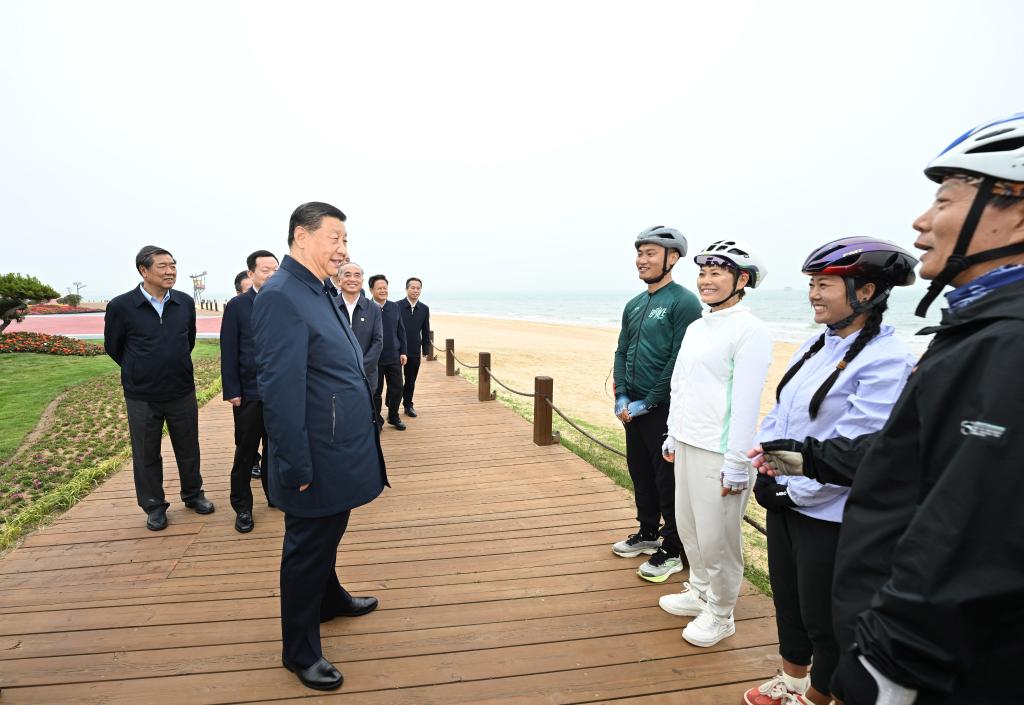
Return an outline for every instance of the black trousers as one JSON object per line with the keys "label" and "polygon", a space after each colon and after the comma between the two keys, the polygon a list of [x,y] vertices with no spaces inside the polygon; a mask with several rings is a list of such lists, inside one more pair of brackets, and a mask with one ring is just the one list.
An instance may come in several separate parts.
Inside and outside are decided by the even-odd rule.
{"label": "black trousers", "polygon": [[195,392],[190,393],[173,401],[153,402],[125,398],[132,451],[134,480],[138,503],[147,513],[159,507],[168,507],[163,488],[163,466],[160,452],[163,426],[166,422],[176,461],[180,482],[180,496],[183,501],[193,500],[202,494],[203,482],[200,471],[200,451],[198,437],[198,410]]}
{"label": "black trousers", "polygon": [[251,471],[260,456],[261,482],[265,496],[270,499],[267,491],[266,452],[261,457],[259,453],[260,442],[266,448],[267,437],[264,425],[262,400],[243,400],[238,407],[232,407],[235,433],[235,449],[230,479],[230,501],[235,512],[251,512],[253,507],[253,497],[251,489]]}
{"label": "black trousers", "polygon": [[335,569],[337,550],[348,523],[350,510],[338,514],[317,518],[306,518],[285,514],[285,531],[280,573],[280,586],[283,657],[289,664],[303,668],[309,667],[323,656],[319,629],[320,621],[336,616],[351,603],[351,595],[340,585]]}
{"label": "black trousers", "polygon": [[387,383],[386,405],[388,410],[388,420],[397,420],[399,416],[399,405],[402,399],[403,391],[403,379],[402,366],[400,362],[378,365],[377,374],[378,378],[374,400],[376,414],[380,418],[383,402],[382,398],[385,382]]}
{"label": "black trousers", "polygon": [[638,522],[643,533],[660,533],[665,550],[674,555],[682,555],[682,545],[676,529],[674,504],[675,494],[674,466],[663,459],[662,450],[669,409],[668,404],[660,404],[646,414],[635,418],[625,425],[627,465],[633,483]]}
{"label": "black trousers", "polygon": [[413,397],[415,390],[415,385],[421,361],[419,356],[414,357],[410,355],[404,368],[404,381],[402,399],[404,407],[407,408],[414,406]]}
{"label": "black trousers", "polygon": [[788,661],[800,665],[811,665],[811,685],[820,692],[828,695],[830,681],[839,659],[839,650],[833,627],[831,600],[835,558],[840,529],[840,523],[815,519],[789,509],[781,511],[766,511],[769,575],[774,597],[781,656]]}

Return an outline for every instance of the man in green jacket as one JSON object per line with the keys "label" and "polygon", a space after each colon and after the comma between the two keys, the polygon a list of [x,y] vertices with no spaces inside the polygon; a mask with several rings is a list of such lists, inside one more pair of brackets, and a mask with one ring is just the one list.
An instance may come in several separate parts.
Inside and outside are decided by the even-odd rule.
{"label": "man in green jacket", "polygon": [[667,425],[671,378],[677,354],[688,324],[701,317],[701,305],[694,294],[672,280],[671,269],[687,252],[687,241],[679,231],[662,225],[644,230],[636,239],[636,265],[640,279],[647,285],[647,290],[630,300],[624,310],[614,363],[615,413],[625,426],[628,470],[633,481],[639,531],[613,545],[613,552],[622,557],[652,555],[638,570],[639,577],[652,582],[662,582],[674,573],[681,571],[685,560],[676,528],[674,506],[675,485],[672,465],[663,459],[661,449]]}

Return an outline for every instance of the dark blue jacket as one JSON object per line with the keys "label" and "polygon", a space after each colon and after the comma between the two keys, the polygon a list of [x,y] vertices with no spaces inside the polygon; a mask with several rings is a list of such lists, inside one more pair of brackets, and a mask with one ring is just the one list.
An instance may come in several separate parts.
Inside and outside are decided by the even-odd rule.
{"label": "dark blue jacket", "polygon": [[[376,389],[377,368],[381,353],[383,337],[380,307],[370,300],[361,292],[355,307],[351,327],[360,345],[363,356],[363,364],[365,373],[370,383],[371,389]],[[336,300],[340,313],[344,318],[348,319],[348,311],[344,301],[343,295],[339,295]]]}
{"label": "dark blue jacket", "polygon": [[246,293],[236,296],[225,305],[221,324],[220,339],[223,398],[227,400],[240,397],[245,401],[260,399],[256,375],[255,343],[253,337],[251,321],[252,309],[256,294],[255,288],[250,288]]}
{"label": "dark blue jacket", "polygon": [[422,302],[417,302],[414,312],[408,299],[404,298],[398,303],[407,335],[408,353],[409,358],[419,358],[421,349],[424,356],[428,356],[431,352],[430,337],[429,308]]}
{"label": "dark blue jacket", "polygon": [[104,347],[107,353],[121,368],[121,381],[126,398],[153,402],[177,400],[195,390],[191,353],[196,340],[196,313],[193,299],[183,292],[171,290],[161,318],[140,288],[136,288],[113,299],[107,305],[104,320]]}
{"label": "dark blue jacket", "polygon": [[383,343],[379,364],[394,364],[399,362],[400,355],[407,355],[406,333],[399,306],[396,302],[386,301],[381,309],[382,315]]}
{"label": "dark blue jacket", "polygon": [[[285,255],[276,274],[266,282],[253,303],[252,321],[256,350],[258,384],[263,400],[264,419],[269,438],[268,484],[272,502],[288,514],[304,517],[328,516],[366,504],[379,495],[388,482],[370,390],[363,369],[360,346],[324,284],[295,259]],[[307,491],[299,492],[300,485],[311,483]]]}

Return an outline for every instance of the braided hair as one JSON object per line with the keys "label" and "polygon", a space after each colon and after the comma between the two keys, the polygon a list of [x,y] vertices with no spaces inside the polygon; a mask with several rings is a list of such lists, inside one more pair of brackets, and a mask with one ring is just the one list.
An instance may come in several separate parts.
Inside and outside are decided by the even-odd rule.
{"label": "braided hair", "polygon": [[[815,419],[824,400],[842,372],[857,356],[871,340],[880,333],[883,316],[888,307],[886,296],[869,310],[865,323],[858,336],[834,370],[813,395],[809,405],[809,414],[811,419]],[[802,366],[824,346],[826,334],[822,333],[798,362],[788,370],[780,381],[776,391],[776,401],[778,402],[783,388],[796,374]],[[855,280],[856,289],[862,287],[865,282]],[[876,288],[888,288],[883,284],[875,282]]]}

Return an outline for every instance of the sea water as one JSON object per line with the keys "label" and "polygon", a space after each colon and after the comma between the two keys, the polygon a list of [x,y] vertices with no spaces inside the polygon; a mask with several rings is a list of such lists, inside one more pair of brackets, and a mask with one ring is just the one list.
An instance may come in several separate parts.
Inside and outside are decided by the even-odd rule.
{"label": "sea water", "polygon": [[[435,313],[542,322],[619,329],[625,302],[641,291],[570,291],[463,291],[432,291],[422,297]],[[815,323],[806,290],[787,288],[749,292],[743,301],[754,313],[769,325],[776,341],[800,343],[822,331],[823,327]],[[938,322],[941,305],[945,303],[941,297],[932,307],[926,319],[919,318],[913,313],[924,292],[916,287],[910,290],[895,289],[891,295],[884,323],[894,326],[896,336],[908,344],[915,354],[923,353],[931,337],[916,334],[920,329]]]}

